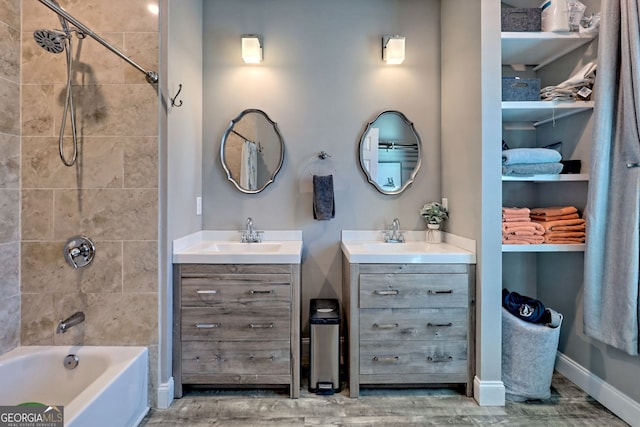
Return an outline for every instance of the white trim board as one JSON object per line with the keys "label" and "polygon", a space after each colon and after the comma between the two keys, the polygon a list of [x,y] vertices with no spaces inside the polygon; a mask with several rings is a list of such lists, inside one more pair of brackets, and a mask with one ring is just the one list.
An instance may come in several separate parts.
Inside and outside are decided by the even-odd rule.
{"label": "white trim board", "polygon": [[481,380],[476,376],[474,379],[474,392],[473,396],[479,406],[505,406],[505,389],[503,381],[491,381]]}
{"label": "white trim board", "polygon": [[171,405],[173,401],[174,393],[174,380],[171,376],[166,383],[162,383],[158,385],[157,394],[157,409],[168,409]]}
{"label": "white trim board", "polygon": [[631,398],[589,371],[585,368],[558,351],[556,361],[556,370],[620,418],[629,424],[634,427],[640,427],[640,403],[635,401]]}

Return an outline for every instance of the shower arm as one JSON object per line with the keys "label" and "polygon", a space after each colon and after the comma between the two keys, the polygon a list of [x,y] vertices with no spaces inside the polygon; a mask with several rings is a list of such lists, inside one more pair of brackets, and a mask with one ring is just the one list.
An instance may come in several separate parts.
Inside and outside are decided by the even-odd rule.
{"label": "shower arm", "polygon": [[49,0],[38,0],[44,5],[61,17],[70,22],[84,35],[88,35],[103,46],[140,71],[145,74],[147,82],[152,84],[157,83],[159,78],[157,73],[154,71],[148,71],[146,70],[130,58],[121,52],[104,39],[95,33],[88,27],[67,12],[59,6]]}

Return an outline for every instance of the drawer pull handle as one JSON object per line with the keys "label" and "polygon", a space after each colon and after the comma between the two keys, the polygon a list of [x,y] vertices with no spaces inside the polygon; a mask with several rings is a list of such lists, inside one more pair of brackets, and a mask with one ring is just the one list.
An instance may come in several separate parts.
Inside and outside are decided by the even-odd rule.
{"label": "drawer pull handle", "polygon": [[220,328],[222,324],[218,323],[198,323],[194,326],[198,329],[209,329]]}
{"label": "drawer pull handle", "polygon": [[[261,358],[261,359],[269,361],[274,361],[274,356],[267,356],[269,357],[265,357]],[[254,361],[258,360],[260,358],[256,358],[254,355],[250,355],[249,358],[249,360]]]}
{"label": "drawer pull handle", "polygon": [[384,356],[382,357],[374,356],[372,360],[375,362],[385,363],[391,363],[396,362],[400,359],[399,358],[398,356]]}
{"label": "drawer pull handle", "polygon": [[397,323],[381,324],[374,323],[373,326],[374,329],[391,329],[398,328],[399,326]]}
{"label": "drawer pull handle", "polygon": [[251,323],[250,326],[250,328],[255,329],[265,329],[272,328],[274,327],[274,323],[256,324]]}
{"label": "drawer pull handle", "polygon": [[201,294],[209,295],[216,294],[220,291],[216,290],[201,290],[199,289],[195,292],[199,295],[203,295]]}
{"label": "drawer pull handle", "polygon": [[432,295],[451,294],[453,293],[453,290],[431,290],[431,289],[427,291],[427,294]]}
{"label": "drawer pull handle", "polygon": [[251,289],[250,294],[254,295],[255,294],[272,294],[273,292],[273,290],[252,290]]}
{"label": "drawer pull handle", "polygon": [[449,356],[436,357],[428,356],[427,359],[428,362],[436,363],[443,362],[448,362],[453,360],[453,357],[449,355]]}
{"label": "drawer pull handle", "polygon": [[385,296],[390,295],[398,295],[400,291],[396,290],[376,290],[373,292],[377,295]]}
{"label": "drawer pull handle", "polygon": [[452,326],[452,322],[439,324],[430,323],[431,322],[427,323],[427,327],[450,327]]}

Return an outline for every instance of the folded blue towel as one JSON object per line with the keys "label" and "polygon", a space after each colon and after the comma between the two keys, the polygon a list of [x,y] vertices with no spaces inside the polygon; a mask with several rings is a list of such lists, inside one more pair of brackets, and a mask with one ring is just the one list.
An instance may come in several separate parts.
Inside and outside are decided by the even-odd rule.
{"label": "folded blue towel", "polygon": [[333,187],[333,175],[321,176],[313,175],[313,189],[314,193],[313,202],[313,218],[319,220],[329,220],[335,217],[335,207]]}
{"label": "folded blue towel", "polygon": [[561,154],[556,150],[545,148],[518,148],[514,149],[502,150],[502,165],[525,164],[554,163],[558,163],[562,158]]}
{"label": "folded blue towel", "polygon": [[502,168],[502,176],[522,176],[545,175],[554,175],[558,174],[562,171],[563,165],[562,163],[542,163],[538,164],[525,164],[503,165]]}

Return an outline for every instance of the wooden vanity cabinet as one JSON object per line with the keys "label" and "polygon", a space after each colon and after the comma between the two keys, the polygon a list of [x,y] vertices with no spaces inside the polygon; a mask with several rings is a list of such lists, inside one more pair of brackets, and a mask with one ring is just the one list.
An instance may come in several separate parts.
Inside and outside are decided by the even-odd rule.
{"label": "wooden vanity cabinet", "polygon": [[343,304],[345,312],[345,326],[348,339],[348,364],[350,397],[358,397],[361,385],[382,386],[448,384],[464,383],[467,397],[472,395],[474,370],[474,300],[475,266],[467,264],[350,264],[345,256],[343,260]]}
{"label": "wooden vanity cabinet", "polygon": [[183,384],[215,385],[228,387],[251,385],[289,385],[290,396],[295,399],[300,395],[300,269],[298,264],[287,265],[243,264],[230,265],[216,264],[174,264],[174,280],[173,367],[176,397],[182,397]]}

